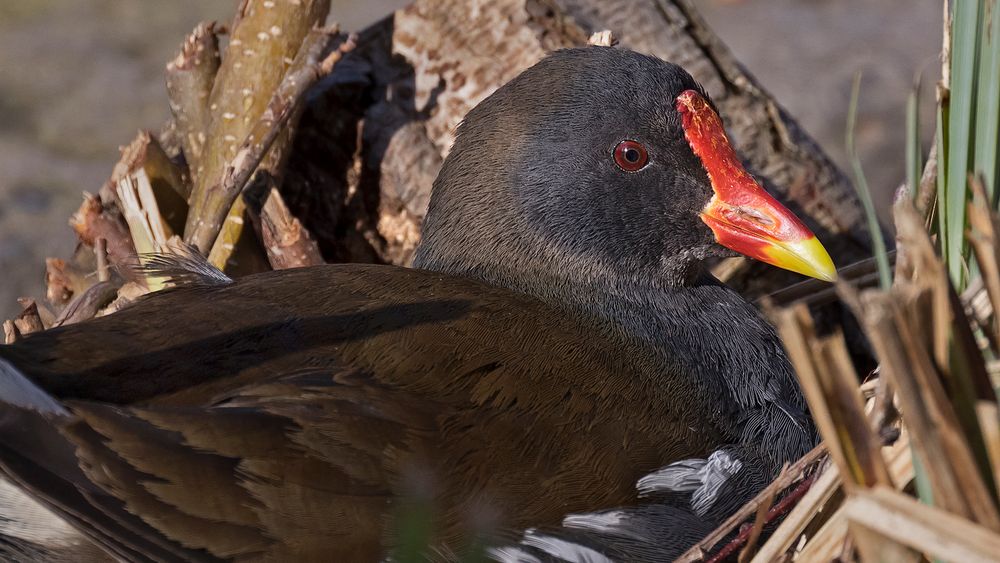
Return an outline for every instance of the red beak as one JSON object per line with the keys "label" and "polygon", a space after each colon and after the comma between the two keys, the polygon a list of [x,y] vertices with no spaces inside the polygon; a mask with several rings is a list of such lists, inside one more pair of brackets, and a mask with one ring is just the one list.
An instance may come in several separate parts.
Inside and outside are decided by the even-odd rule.
{"label": "red beak", "polygon": [[793,214],[763,189],[744,168],[727,138],[720,118],[703,97],[692,89],[681,93],[676,100],[686,138],[693,151],[700,159],[709,177],[715,195],[701,212],[700,217],[712,230],[719,244],[745,255],[782,268],[827,281],[836,280],[836,270],[828,253],[812,232]]}

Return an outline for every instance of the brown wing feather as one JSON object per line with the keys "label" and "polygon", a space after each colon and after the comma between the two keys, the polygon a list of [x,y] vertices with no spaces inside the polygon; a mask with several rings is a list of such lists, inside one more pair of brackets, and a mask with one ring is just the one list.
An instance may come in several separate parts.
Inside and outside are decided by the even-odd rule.
{"label": "brown wing feather", "polygon": [[217,557],[328,557],[332,548],[352,560],[375,558],[389,529],[390,501],[416,482],[436,493],[438,540],[453,546],[467,540],[485,514],[499,527],[557,524],[564,514],[631,502],[637,477],[678,458],[702,455],[723,439],[701,421],[718,406],[686,388],[690,381],[667,373],[654,380],[641,374],[657,373],[659,359],[622,351],[628,343],[580,326],[580,322],[531,299],[469,281],[416,270],[354,265],[288,270],[243,278],[230,285],[182,288],[154,296],[112,316],[30,337],[0,353],[42,387],[73,406],[76,422],[64,429],[91,480],[167,540],[166,549],[187,549]]}
{"label": "brown wing feather", "polygon": [[[243,560],[375,560],[382,552],[386,508],[393,495],[389,485],[401,471],[396,463],[414,454],[412,432],[424,434],[434,426],[433,402],[405,405],[406,397],[397,392],[374,393],[355,373],[323,371],[283,377],[278,381],[246,388],[208,407],[147,406],[131,408],[84,402],[68,402],[75,419],[62,430],[75,446],[84,472],[98,488],[123,501],[125,508],[184,547],[203,550],[216,557]],[[375,432],[365,439],[360,428]],[[394,449],[402,455],[386,454]]]}
{"label": "brown wing feather", "polygon": [[204,552],[187,548],[177,543],[126,510],[124,502],[111,491],[92,481],[84,468],[87,463],[75,459],[76,445],[61,432],[60,426],[74,422],[72,417],[48,419],[33,411],[5,407],[3,423],[0,427],[0,469],[7,478],[31,494],[34,499],[80,530],[88,538],[117,558],[132,561],[155,561],[172,562],[217,560]]}

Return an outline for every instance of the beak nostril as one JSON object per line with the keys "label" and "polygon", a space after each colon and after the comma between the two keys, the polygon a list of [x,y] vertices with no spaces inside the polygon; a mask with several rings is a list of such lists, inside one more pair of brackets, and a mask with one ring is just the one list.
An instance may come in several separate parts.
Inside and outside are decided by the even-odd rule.
{"label": "beak nostril", "polygon": [[763,228],[772,229],[776,227],[776,223],[774,219],[766,215],[755,209],[741,206],[735,208],[736,213],[744,219],[749,221]]}
{"label": "beak nostril", "polygon": [[765,230],[775,230],[778,225],[777,221],[772,217],[754,208],[746,206],[727,206],[719,212],[734,224],[748,223]]}

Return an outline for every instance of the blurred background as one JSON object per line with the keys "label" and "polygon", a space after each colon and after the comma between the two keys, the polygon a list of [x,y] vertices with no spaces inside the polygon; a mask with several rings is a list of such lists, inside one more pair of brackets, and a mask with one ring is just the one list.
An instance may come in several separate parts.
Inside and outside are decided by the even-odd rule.
{"label": "blurred background", "polygon": [[[129,142],[140,128],[158,129],[168,116],[162,69],[175,54],[184,36],[201,20],[229,20],[237,0],[0,0],[0,320],[18,312],[17,296],[43,296],[44,257],[69,255],[74,241],[66,220],[79,205],[81,191],[98,191],[118,158],[118,146]],[[853,73],[864,71],[856,139],[883,221],[894,190],[903,178],[904,107],[916,72],[924,71],[922,119],[925,147],[933,132],[933,84],[939,75],[942,0],[693,0],[710,25],[758,79],[846,171],[844,131]],[[347,29],[358,29],[408,3],[402,0],[333,0],[332,16]]]}

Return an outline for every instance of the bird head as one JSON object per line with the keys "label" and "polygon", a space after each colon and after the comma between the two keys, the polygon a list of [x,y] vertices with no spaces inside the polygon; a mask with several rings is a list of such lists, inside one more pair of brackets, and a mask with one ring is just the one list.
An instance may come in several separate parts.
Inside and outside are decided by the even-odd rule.
{"label": "bird head", "polygon": [[593,47],[555,52],[499,89],[467,114],[434,188],[415,265],[464,273],[492,272],[493,281],[513,270],[557,278],[562,270],[578,277],[596,279],[605,276],[657,279],[667,285],[684,285],[705,259],[740,254],[812,277],[832,281],[836,274],[831,258],[813,233],[748,173],[730,143],[718,113],[705,91],[679,66],[623,49]]}

